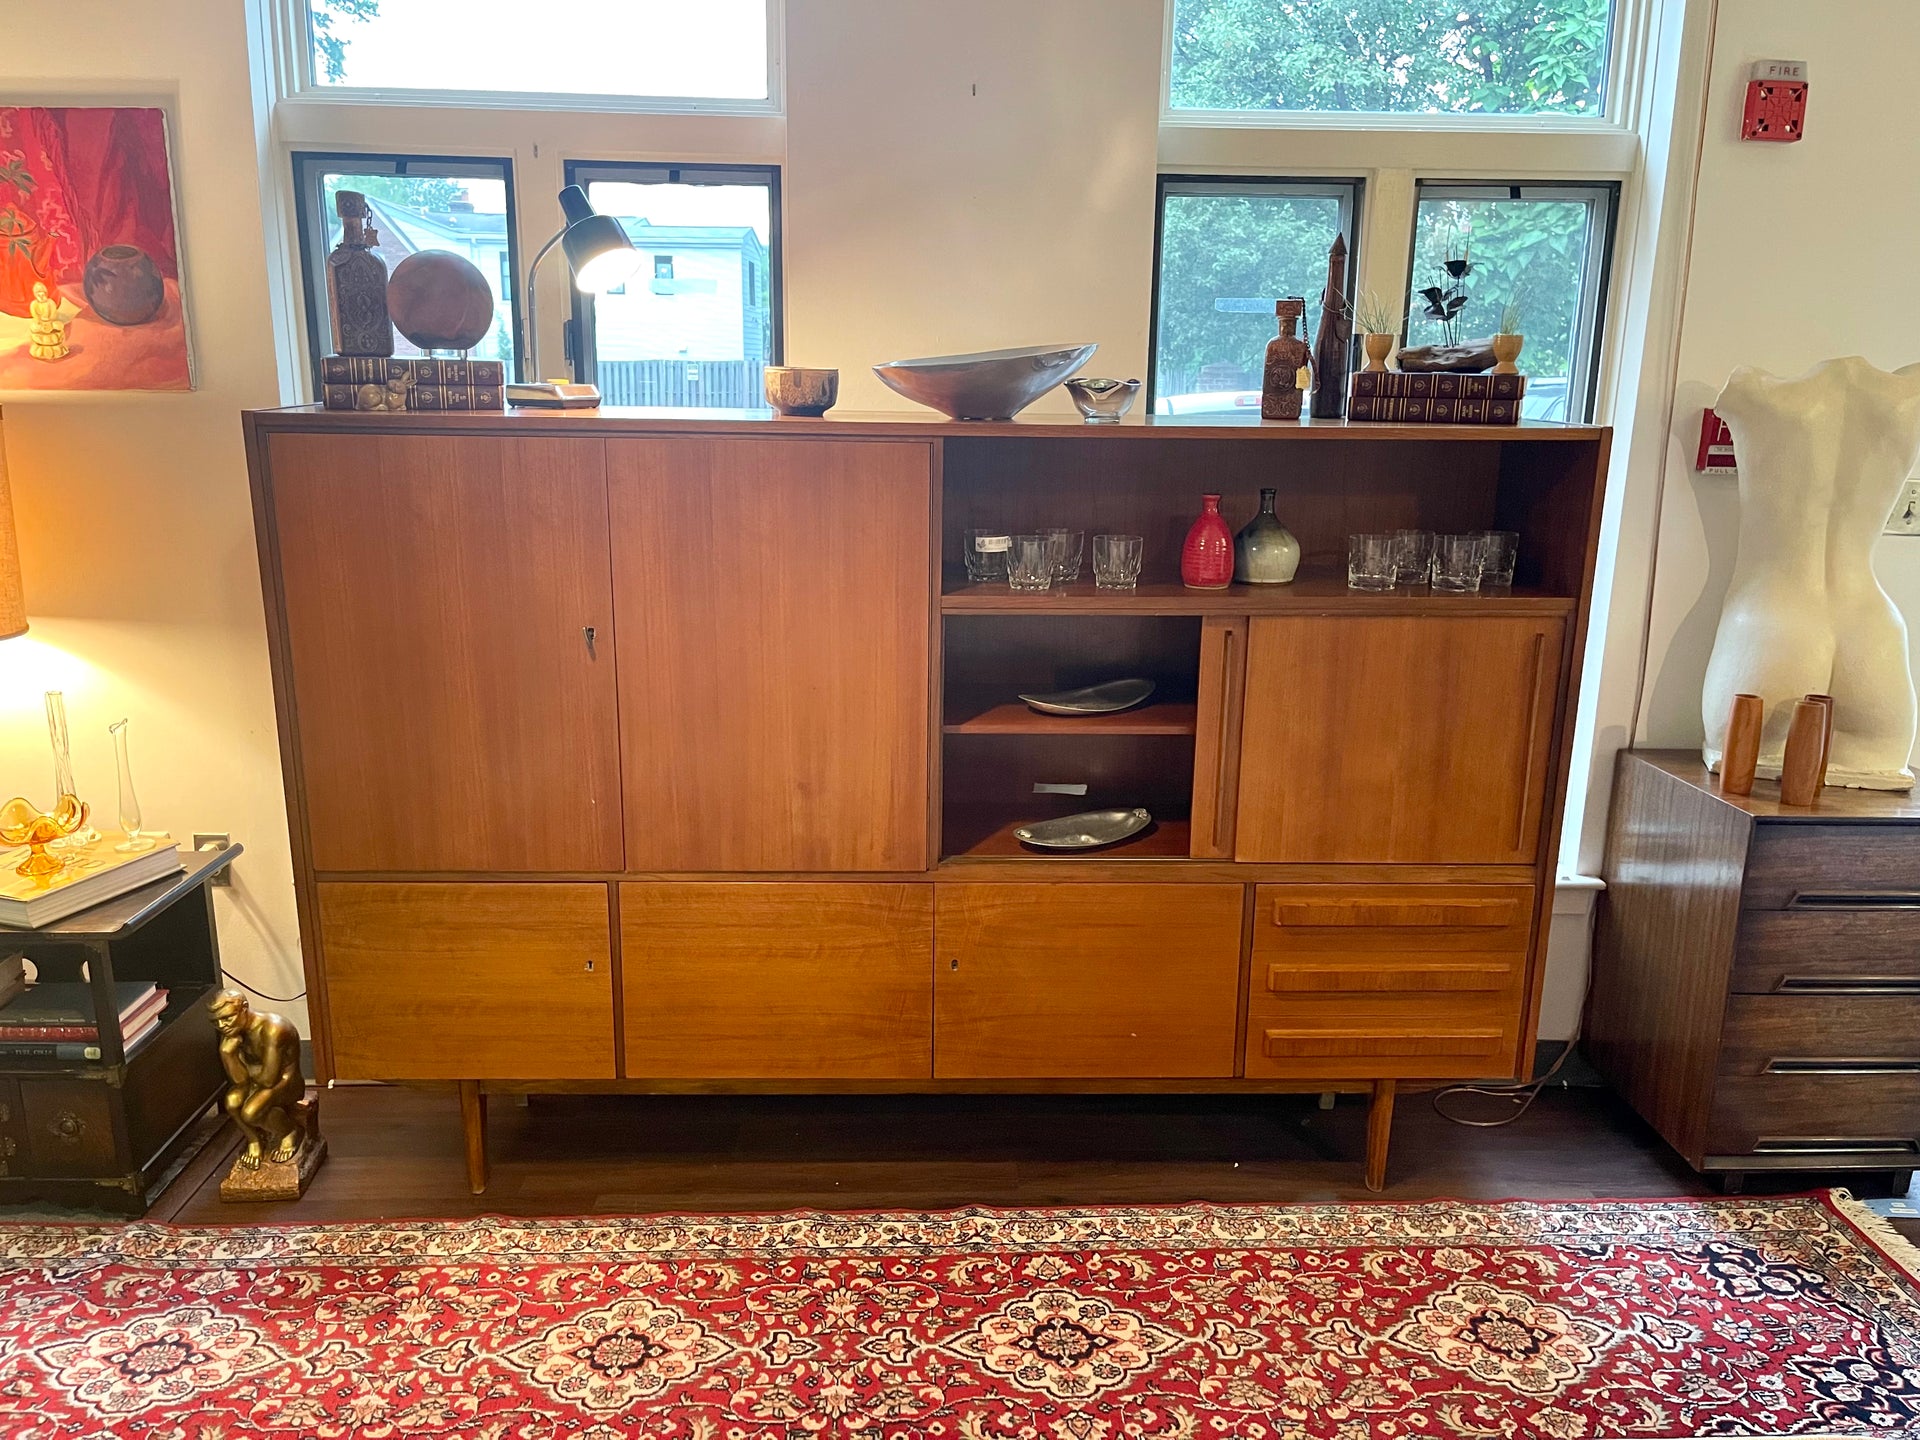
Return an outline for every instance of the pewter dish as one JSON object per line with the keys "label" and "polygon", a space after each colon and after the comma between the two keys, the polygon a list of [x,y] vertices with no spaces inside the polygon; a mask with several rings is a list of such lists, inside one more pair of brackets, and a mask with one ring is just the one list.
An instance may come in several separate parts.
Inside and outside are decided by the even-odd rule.
{"label": "pewter dish", "polygon": [[1127,678],[1073,690],[1040,694],[1019,694],[1019,698],[1032,709],[1041,713],[1068,716],[1087,716],[1121,712],[1142,704],[1155,692],[1155,681],[1141,678]]}
{"label": "pewter dish", "polygon": [[1012,834],[1023,843],[1038,848],[1062,850],[1085,850],[1109,846],[1138,834],[1152,822],[1149,812],[1142,808],[1085,812],[1016,828]]}
{"label": "pewter dish", "polygon": [[1090,343],[1071,346],[1032,347],[898,360],[873,367],[875,375],[897,393],[957,420],[1007,421],[1091,360],[1098,344]]}

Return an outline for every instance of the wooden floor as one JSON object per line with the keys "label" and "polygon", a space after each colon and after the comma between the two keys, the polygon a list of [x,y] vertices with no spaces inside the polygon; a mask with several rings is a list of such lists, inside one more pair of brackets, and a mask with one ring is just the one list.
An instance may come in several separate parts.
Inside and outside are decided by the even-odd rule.
{"label": "wooden floor", "polygon": [[[1366,1103],[1354,1096],[1323,1112],[1312,1097],[1193,1096],[699,1097],[493,1097],[491,1122],[492,1184],[482,1197],[467,1190],[456,1099],[450,1090],[340,1087],[320,1096],[330,1157],[305,1197],[293,1204],[237,1205],[221,1202],[217,1190],[235,1146],[228,1138],[211,1145],[163,1192],[149,1219],[219,1224],[512,1214],[520,1215],[1182,1202],[1196,1200],[1259,1202],[1441,1198],[1671,1196],[1713,1193],[1618,1101],[1598,1088],[1549,1091],[1519,1123],[1499,1129],[1462,1128],[1435,1115],[1426,1095],[1403,1096],[1396,1120],[1387,1192],[1371,1197],[1361,1183]],[[1864,1195],[1885,1194],[1885,1176],[1754,1176],[1754,1191],[1786,1191],[1839,1182]]]}

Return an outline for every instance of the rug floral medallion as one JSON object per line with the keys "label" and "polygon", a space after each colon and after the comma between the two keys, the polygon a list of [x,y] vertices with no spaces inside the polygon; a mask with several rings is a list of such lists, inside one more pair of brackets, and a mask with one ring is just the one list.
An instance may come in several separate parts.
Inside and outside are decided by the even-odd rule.
{"label": "rug floral medallion", "polygon": [[476,1437],[486,1440],[781,1440],[824,1435],[893,1440],[1371,1440],[1920,1434],[1920,1304],[1905,1244],[1839,1192],[1778,1200],[1127,1208],[176,1229],[152,1225],[0,1227],[0,1434],[11,1440]]}

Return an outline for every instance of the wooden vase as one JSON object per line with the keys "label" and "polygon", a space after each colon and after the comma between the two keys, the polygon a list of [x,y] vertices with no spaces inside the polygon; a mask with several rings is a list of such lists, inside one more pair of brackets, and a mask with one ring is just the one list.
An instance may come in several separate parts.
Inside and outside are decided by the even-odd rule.
{"label": "wooden vase", "polygon": [[1362,338],[1366,360],[1364,368],[1368,373],[1384,373],[1387,369],[1386,361],[1398,336],[1391,333],[1369,332]]}
{"label": "wooden vase", "polygon": [[1760,742],[1764,709],[1760,696],[1742,693],[1733,698],[1720,764],[1722,789],[1726,794],[1745,796],[1752,792]]}
{"label": "wooden vase", "polygon": [[1829,712],[1828,707],[1815,700],[1803,699],[1795,703],[1785,746],[1780,779],[1782,803],[1794,806],[1812,806],[1820,791]]}
{"label": "wooden vase", "polygon": [[1808,694],[1805,699],[1821,704],[1826,712],[1822,733],[1819,774],[1821,787],[1825,787],[1829,761],[1832,749],[1833,721],[1833,698],[1828,694]]}

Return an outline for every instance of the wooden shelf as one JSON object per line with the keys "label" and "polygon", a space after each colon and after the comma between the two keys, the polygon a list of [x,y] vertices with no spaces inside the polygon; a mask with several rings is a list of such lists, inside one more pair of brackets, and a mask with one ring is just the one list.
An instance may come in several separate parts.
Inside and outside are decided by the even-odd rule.
{"label": "wooden shelf", "polygon": [[1263,615],[1292,613],[1374,615],[1566,615],[1574,609],[1574,599],[1522,586],[1469,594],[1433,593],[1423,588],[1375,592],[1351,590],[1342,574],[1303,573],[1290,584],[1278,586],[1234,585],[1219,591],[1190,590],[1176,582],[1143,582],[1133,591],[1101,590],[1087,580],[1043,593],[1015,592],[1000,584],[949,584],[941,597],[941,610],[949,614],[1016,614]]}
{"label": "wooden shelf", "polygon": [[1081,735],[1189,736],[1195,734],[1197,706],[1193,701],[1163,701],[1155,697],[1145,704],[1126,711],[1104,715],[1064,716],[1036,712],[1022,702],[964,696],[949,697],[944,733],[967,735]]}
{"label": "wooden shelf", "polygon": [[1069,861],[1084,859],[1106,860],[1188,858],[1191,852],[1190,823],[1185,819],[1157,820],[1140,834],[1124,842],[1094,850],[1053,852],[1023,844],[1012,833],[1014,829],[1029,822],[1025,820],[1012,821],[966,849],[946,858],[1017,858]]}

